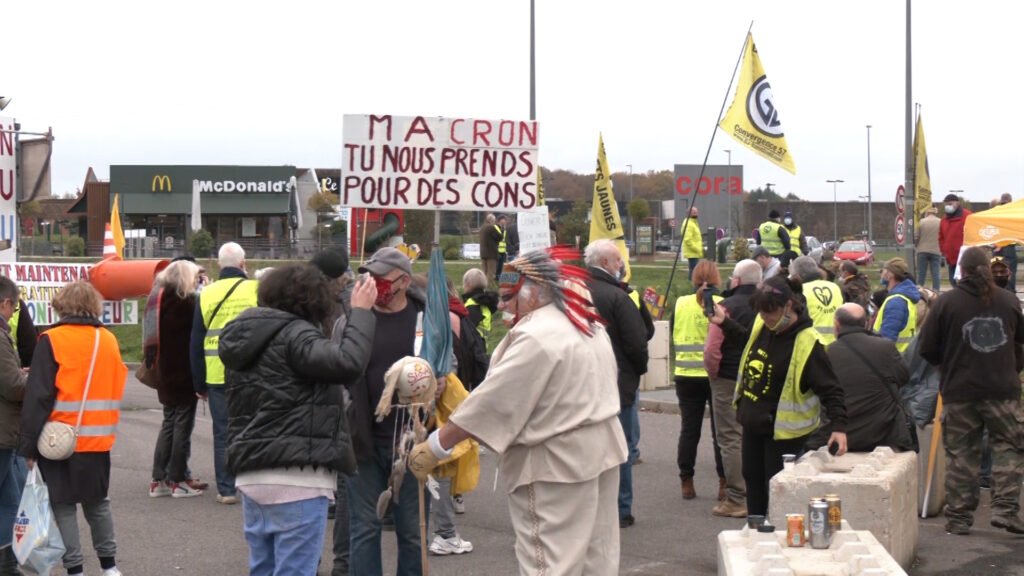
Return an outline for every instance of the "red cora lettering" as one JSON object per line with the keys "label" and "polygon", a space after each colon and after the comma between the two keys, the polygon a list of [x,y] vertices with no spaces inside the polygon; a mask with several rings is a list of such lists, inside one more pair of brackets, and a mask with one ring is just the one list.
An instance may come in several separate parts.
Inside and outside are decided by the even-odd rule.
{"label": "red cora lettering", "polygon": [[[723,194],[738,195],[742,195],[742,180],[740,176],[735,176],[727,178],[719,176],[714,177],[704,176],[699,181],[696,187],[697,194],[702,195],[714,195],[718,196]],[[685,175],[677,178],[675,187],[678,194],[683,195],[688,195],[694,192],[694,179],[689,176]]]}

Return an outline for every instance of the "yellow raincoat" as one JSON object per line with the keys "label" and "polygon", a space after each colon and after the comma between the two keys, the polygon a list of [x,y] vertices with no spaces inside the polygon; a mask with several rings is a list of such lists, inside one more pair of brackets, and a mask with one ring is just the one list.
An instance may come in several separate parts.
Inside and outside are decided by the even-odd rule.
{"label": "yellow raincoat", "polygon": [[[479,444],[474,440],[470,438],[459,443],[455,446],[451,457],[441,462],[439,466],[434,470],[434,476],[441,478],[452,478],[451,489],[452,494],[463,494],[474,490],[478,483],[480,471],[479,454]],[[454,373],[453,373],[448,375],[446,388],[436,406],[436,416],[438,428],[442,427],[448,420],[453,411],[468,397],[469,393]]]}

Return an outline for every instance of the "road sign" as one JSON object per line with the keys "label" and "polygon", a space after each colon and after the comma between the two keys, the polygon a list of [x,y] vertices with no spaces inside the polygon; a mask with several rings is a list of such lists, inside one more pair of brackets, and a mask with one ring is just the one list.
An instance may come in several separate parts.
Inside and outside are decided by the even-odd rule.
{"label": "road sign", "polygon": [[896,242],[899,246],[903,246],[905,241],[905,222],[903,214],[897,214],[895,221],[895,238]]}
{"label": "road sign", "polygon": [[904,186],[900,185],[897,190],[895,202],[897,213],[901,215],[904,214],[904,197],[905,191]]}

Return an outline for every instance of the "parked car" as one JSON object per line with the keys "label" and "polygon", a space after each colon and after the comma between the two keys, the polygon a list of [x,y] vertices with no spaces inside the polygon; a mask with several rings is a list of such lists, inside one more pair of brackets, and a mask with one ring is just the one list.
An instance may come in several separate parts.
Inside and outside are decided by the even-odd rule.
{"label": "parked car", "polygon": [[805,239],[807,250],[809,254],[809,252],[822,247],[822,243],[814,236],[806,236]]}
{"label": "parked car", "polygon": [[872,247],[866,241],[844,241],[834,253],[835,260],[849,260],[858,265],[869,265],[873,263],[874,256]]}
{"label": "parked car", "polygon": [[670,240],[663,239],[659,240],[655,244],[655,250],[658,252],[669,252],[674,250],[674,246],[672,244]]}
{"label": "parked car", "polygon": [[822,248],[826,250],[829,250],[835,252],[837,248],[838,243],[835,241],[827,241],[822,244]]}

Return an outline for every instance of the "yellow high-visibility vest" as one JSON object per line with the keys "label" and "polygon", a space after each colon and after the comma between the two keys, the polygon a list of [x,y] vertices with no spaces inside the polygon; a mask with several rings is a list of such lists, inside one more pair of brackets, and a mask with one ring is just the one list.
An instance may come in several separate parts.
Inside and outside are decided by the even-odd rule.
{"label": "yellow high-visibility vest", "polygon": [[[224,327],[246,309],[257,306],[257,295],[258,283],[254,280],[228,278],[219,280],[205,287],[200,294],[200,307],[207,332],[203,344],[206,369],[206,383],[210,385],[224,385],[225,368],[219,357],[218,349],[220,333]],[[238,281],[242,282],[231,294],[217,312],[216,317],[211,319],[214,311],[232,288]]]}
{"label": "yellow high-visibility vest", "polygon": [[884,318],[886,307],[891,300],[895,298],[901,298],[906,302],[908,309],[908,317],[907,322],[903,329],[899,332],[895,344],[897,349],[901,354],[905,352],[916,332],[917,324],[917,307],[909,298],[901,294],[894,294],[887,297],[883,303],[876,317],[873,329],[876,333],[880,333]]}
{"label": "yellow high-visibility vest", "polygon": [[827,345],[835,341],[834,317],[837,310],[844,302],[840,288],[834,283],[824,280],[814,280],[803,285],[803,293],[807,302],[809,314],[817,331],[821,334],[823,343]]}
{"label": "yellow high-visibility vest", "polygon": [[474,305],[479,307],[481,311],[482,317],[481,323],[475,327],[481,336],[486,338],[486,334],[491,330],[491,316],[492,318],[491,310],[486,306],[481,305],[472,298],[470,298],[464,303],[467,308]]}
{"label": "yellow high-visibility vest", "polygon": [[773,256],[780,256],[784,251],[784,246],[778,234],[779,230],[782,226],[778,223],[770,220],[761,224],[759,228],[759,232],[761,239],[761,245]]}
{"label": "yellow high-visibility vest", "polygon": [[[775,440],[783,440],[799,438],[807,435],[816,430],[820,423],[820,401],[814,392],[801,392],[801,381],[804,370],[815,343],[821,341],[821,335],[813,328],[805,328],[797,334],[776,413],[773,436]],[[747,359],[751,348],[758,338],[761,331],[764,327],[764,323],[759,314],[755,319],[750,336],[741,358],[739,373],[734,395],[734,406],[738,406],[742,392],[742,376],[746,370]]]}
{"label": "yellow high-visibility vest", "polygon": [[[682,377],[708,377],[703,361],[704,345],[707,338],[709,321],[704,312],[704,308],[695,295],[680,296],[676,302],[673,321],[674,375]],[[722,300],[722,296],[714,295],[713,300],[717,303]]]}
{"label": "yellow high-visibility vest", "polygon": [[802,228],[798,225],[791,229],[787,227],[787,231],[790,237],[791,243],[791,250],[797,254],[797,256],[802,256],[803,254],[800,248],[800,238],[802,235]]}
{"label": "yellow high-visibility vest", "polygon": [[495,228],[501,235],[501,239],[498,244],[498,254],[506,254],[506,247],[507,233],[500,225],[494,224]]}

